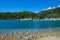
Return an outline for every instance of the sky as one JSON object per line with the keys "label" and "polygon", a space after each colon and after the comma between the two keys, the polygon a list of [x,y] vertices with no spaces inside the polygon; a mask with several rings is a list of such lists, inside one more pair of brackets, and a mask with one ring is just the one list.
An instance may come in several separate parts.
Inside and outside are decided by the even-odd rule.
{"label": "sky", "polygon": [[15,12],[28,11],[36,12],[41,11],[44,9],[48,9],[46,8],[51,9],[51,7],[54,8],[58,6],[59,4],[60,6],[60,0],[0,0],[0,12]]}

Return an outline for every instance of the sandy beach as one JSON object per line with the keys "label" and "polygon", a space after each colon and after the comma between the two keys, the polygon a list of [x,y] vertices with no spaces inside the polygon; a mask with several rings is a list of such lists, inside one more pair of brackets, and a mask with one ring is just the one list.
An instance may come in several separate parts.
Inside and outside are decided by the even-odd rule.
{"label": "sandy beach", "polygon": [[2,34],[0,34],[0,40],[60,40],[60,32],[45,32],[47,33],[43,32],[44,33],[39,32],[35,32],[31,33],[27,32],[28,33],[18,33],[12,34],[14,33],[6,34],[8,33]]}

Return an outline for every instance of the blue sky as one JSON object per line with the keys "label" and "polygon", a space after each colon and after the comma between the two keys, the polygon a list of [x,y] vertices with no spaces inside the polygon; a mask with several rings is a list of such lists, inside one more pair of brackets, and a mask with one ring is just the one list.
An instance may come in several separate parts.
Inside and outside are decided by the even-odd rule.
{"label": "blue sky", "polygon": [[44,9],[47,9],[49,7],[58,7],[56,6],[60,5],[60,0],[0,0],[0,12],[14,12],[25,11],[29,11],[36,12],[40,11]]}

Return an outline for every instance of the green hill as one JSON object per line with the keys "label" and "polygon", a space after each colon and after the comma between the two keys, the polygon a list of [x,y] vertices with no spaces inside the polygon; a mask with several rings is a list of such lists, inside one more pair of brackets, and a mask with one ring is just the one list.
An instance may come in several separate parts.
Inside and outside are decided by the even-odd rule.
{"label": "green hill", "polygon": [[48,18],[46,19],[53,18],[60,18],[60,7],[59,7],[57,8],[56,8],[48,10],[44,10],[37,13],[32,12],[28,11],[18,12],[0,12],[0,19],[30,19],[28,18],[33,19],[43,19]]}
{"label": "green hill", "polygon": [[37,14],[29,11],[25,11],[21,12],[4,12],[0,13],[0,19],[30,19],[28,18],[35,19],[38,15]]}
{"label": "green hill", "polygon": [[60,7],[57,8],[48,10],[46,10],[36,13],[38,14],[43,18],[60,18]]}

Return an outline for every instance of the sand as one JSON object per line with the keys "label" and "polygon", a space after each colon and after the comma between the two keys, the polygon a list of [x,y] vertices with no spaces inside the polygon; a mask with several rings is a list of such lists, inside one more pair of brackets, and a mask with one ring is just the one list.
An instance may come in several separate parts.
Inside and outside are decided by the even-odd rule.
{"label": "sand", "polygon": [[9,34],[5,33],[6,34],[0,34],[0,40],[60,40],[60,32],[50,32],[44,33],[46,32],[41,33],[41,32],[30,33],[26,32],[28,33],[21,33],[17,34],[19,33],[16,33],[12,34],[14,33]]}

